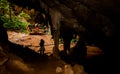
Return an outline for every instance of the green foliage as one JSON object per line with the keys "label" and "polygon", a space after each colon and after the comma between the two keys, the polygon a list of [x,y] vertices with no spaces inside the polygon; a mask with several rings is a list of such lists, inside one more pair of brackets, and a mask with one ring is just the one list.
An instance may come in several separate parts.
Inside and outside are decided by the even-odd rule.
{"label": "green foliage", "polygon": [[28,27],[29,23],[25,21],[28,20],[31,18],[29,15],[22,11],[18,16],[15,15],[13,10],[11,8],[11,15],[10,12],[9,2],[6,0],[0,0],[0,21],[1,19],[4,23],[3,26],[8,30],[15,30],[23,32],[27,32],[26,28]]}
{"label": "green foliage", "polygon": [[6,0],[0,0],[0,9],[8,9],[9,7],[9,2]]}
{"label": "green foliage", "polygon": [[30,24],[25,22],[24,22],[17,20],[16,21],[13,17],[12,20],[10,20],[4,24],[4,27],[8,29],[18,30],[22,31],[27,29],[25,28]]}
{"label": "green foliage", "polygon": [[19,15],[20,17],[24,17],[27,21],[28,20],[31,18],[30,15],[29,15],[22,11]]}
{"label": "green foliage", "polygon": [[3,14],[5,15],[0,16],[0,20],[1,20],[6,23],[7,22],[9,21],[9,15],[7,14]]}
{"label": "green foliage", "polygon": [[63,43],[63,39],[61,38],[59,38],[59,44],[62,44]]}
{"label": "green foliage", "polygon": [[5,28],[9,30],[10,29],[14,30],[18,30],[22,32],[24,32],[25,29],[26,31],[26,29],[29,24],[30,23],[24,22],[22,21],[20,17],[16,16],[11,16],[11,18],[10,20],[10,16],[7,14],[4,15],[0,17],[0,19],[5,23],[3,24]]}
{"label": "green foliage", "polygon": [[71,41],[72,42],[76,42],[77,41],[74,37]]}

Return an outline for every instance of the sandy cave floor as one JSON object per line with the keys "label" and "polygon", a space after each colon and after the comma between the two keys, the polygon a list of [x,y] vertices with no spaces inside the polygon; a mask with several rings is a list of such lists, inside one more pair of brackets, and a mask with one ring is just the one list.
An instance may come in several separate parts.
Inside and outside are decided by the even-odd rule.
{"label": "sandy cave floor", "polygon": [[[50,38],[53,36],[49,35],[31,35],[19,33],[11,31],[6,32],[8,33],[8,37],[11,42],[25,46],[26,46],[38,53],[39,53],[39,47],[40,49],[39,42],[40,44],[40,39],[43,39],[45,42],[45,53],[52,53],[52,48],[53,50],[54,43],[53,39]],[[98,55],[102,53],[102,52],[99,48],[92,46],[86,46],[87,48],[87,52],[88,56],[93,55]],[[63,50],[63,44],[59,44],[59,50]],[[71,43],[71,48],[75,46],[75,44],[73,43]]]}
{"label": "sandy cave floor", "polygon": [[[59,67],[61,67],[64,71],[64,68],[63,68],[65,64],[66,63],[61,60],[55,59],[50,57],[46,59],[48,60],[44,59],[37,60],[26,62],[24,61],[20,58],[11,54],[9,55],[11,58],[6,65],[7,66],[2,67],[1,65],[0,68],[1,69],[0,72],[2,74],[63,74],[63,72],[59,73],[56,73],[56,69]],[[45,53],[47,54],[52,53],[52,49],[54,45],[54,41],[51,39],[51,35],[33,35],[23,34],[11,31],[6,32],[8,33],[9,41],[13,42],[14,43],[29,47],[30,49],[35,51],[36,53],[40,53],[38,52],[40,47],[39,46],[40,39],[44,39],[45,41]],[[92,56],[101,54],[102,53],[100,49],[96,47],[91,46],[87,46],[87,52],[88,56]],[[63,44],[60,44],[59,47],[60,50],[63,50]],[[75,44],[71,44],[71,47],[75,46],[73,45]]]}

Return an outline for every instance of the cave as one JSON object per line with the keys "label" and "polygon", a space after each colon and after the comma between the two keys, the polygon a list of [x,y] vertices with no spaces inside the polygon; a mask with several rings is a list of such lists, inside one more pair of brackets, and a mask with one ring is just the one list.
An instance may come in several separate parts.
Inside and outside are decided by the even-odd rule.
{"label": "cave", "polygon": [[[111,0],[100,0],[102,1],[94,0],[63,0],[65,1],[59,0],[51,0],[53,1],[45,0],[28,0],[24,1],[8,0],[8,3],[9,1],[11,6],[9,9],[13,10],[16,16],[20,11],[25,10],[29,10],[34,11],[36,12],[32,14],[33,19],[29,20],[30,23],[33,22],[32,24],[39,23],[48,28],[50,32],[48,36],[48,34],[40,34],[36,32],[39,30],[34,29],[32,30],[36,33],[28,34],[24,34],[20,32],[14,30],[10,31],[3,26],[4,22],[3,22],[0,17],[0,35],[1,33],[0,40],[0,74],[33,74],[35,73],[38,74],[42,73],[47,74],[58,74],[56,73],[65,74],[98,74],[105,74],[110,72],[111,74],[110,70],[114,72],[111,68],[115,64],[118,64],[114,61],[116,61],[115,56],[117,59],[117,56],[112,54],[117,54],[118,50],[117,46],[119,38],[119,31],[118,27],[119,23],[119,15],[120,9],[119,7],[120,1],[116,0],[117,1]],[[39,45],[40,41],[42,38],[45,42],[45,54],[41,56],[39,51],[40,47]],[[5,10],[0,10],[1,11],[0,15],[3,16],[4,13],[5,15]],[[71,42],[74,38],[76,41]],[[11,16],[13,13],[8,14]],[[16,10],[15,7],[19,7]],[[75,68],[76,66],[77,64],[77,69]]]}

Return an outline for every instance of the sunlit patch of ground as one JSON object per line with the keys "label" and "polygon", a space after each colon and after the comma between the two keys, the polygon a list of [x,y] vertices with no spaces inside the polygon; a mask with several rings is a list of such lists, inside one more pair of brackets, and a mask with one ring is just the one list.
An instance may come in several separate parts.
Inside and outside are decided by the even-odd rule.
{"label": "sunlit patch of ground", "polygon": [[102,54],[104,54],[100,48],[93,46],[87,46],[87,56],[90,57]]}
{"label": "sunlit patch of ground", "polygon": [[[45,42],[45,53],[48,53],[49,54],[53,52],[52,50],[54,45],[54,41],[50,38],[53,36],[49,35],[31,35],[19,33],[10,31],[8,31],[8,36],[10,41],[14,43],[29,47],[31,49],[38,53],[39,53],[39,50],[40,46],[39,48],[40,39],[43,39]],[[89,57],[96,55],[103,54],[101,50],[102,49],[97,48],[99,47],[91,46],[86,46],[87,48],[87,53]],[[59,44],[59,49],[62,50],[63,50],[63,44]],[[71,45],[71,48],[75,46],[75,45],[73,42]]]}
{"label": "sunlit patch of ground", "polygon": [[[33,60],[31,60],[35,62],[28,61],[30,62],[26,61],[28,62],[22,61],[24,60],[14,55],[10,55],[9,54],[10,58],[6,65],[2,67],[3,71],[4,72],[0,72],[0,74],[2,73],[3,74],[57,74],[59,73],[56,73],[56,69],[59,67],[63,68],[66,63],[61,60],[58,60],[50,56],[46,59],[45,57],[45,59],[41,59],[41,57],[38,61],[37,59]],[[30,48],[35,51],[35,52],[40,53],[38,52],[40,47],[39,46],[40,39],[44,39],[45,41],[45,49],[46,49],[45,53],[51,54],[52,53],[53,45],[54,47],[54,42],[55,41],[51,40],[51,35],[31,35],[18,33],[16,32],[8,31],[8,33],[9,41],[10,41],[17,44],[23,45],[23,47],[27,47],[26,46]],[[87,51],[88,57],[89,57],[101,54],[103,52],[100,49],[94,46],[87,46]],[[63,44],[60,44],[59,47],[60,50],[63,50]],[[71,45],[71,48],[75,46],[75,45],[73,42]],[[65,73],[61,73],[59,74],[64,74]],[[1,65],[0,68],[1,70]]]}

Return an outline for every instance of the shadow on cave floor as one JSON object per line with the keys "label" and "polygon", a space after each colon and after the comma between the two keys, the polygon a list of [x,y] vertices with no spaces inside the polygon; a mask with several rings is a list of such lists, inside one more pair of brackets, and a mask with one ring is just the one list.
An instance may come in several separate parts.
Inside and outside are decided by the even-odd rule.
{"label": "shadow on cave floor", "polygon": [[23,45],[16,44],[11,42],[10,45],[10,52],[15,54],[19,57],[23,59],[25,61],[31,61],[31,62],[35,60],[35,59],[39,59],[40,57],[40,55],[34,51],[27,47],[21,46]]}
{"label": "shadow on cave floor", "polygon": [[[26,47],[23,47],[23,46],[12,43],[10,43],[10,52],[13,53],[19,57],[22,58],[23,61],[28,64],[32,64],[30,65],[33,66],[36,70],[34,71],[38,72],[35,74],[41,74],[39,73],[48,74],[56,74],[55,71],[56,67],[60,64],[57,59],[54,58],[50,56],[44,55],[45,56],[40,56],[40,54],[35,52],[35,51],[32,50]],[[86,72],[88,72],[88,74],[105,74],[105,65],[106,67],[105,59],[103,55],[98,55],[87,59],[84,63],[83,65],[85,69]],[[71,61],[70,56],[61,55],[61,60],[67,63],[71,63],[68,61]],[[54,70],[52,69],[53,67],[54,69]],[[33,74],[35,73],[30,73]]]}
{"label": "shadow on cave floor", "polygon": [[15,55],[10,56],[10,59],[7,65],[7,67],[6,71],[11,72],[8,74],[56,74],[56,68],[58,65],[60,61],[57,60],[59,59],[56,59],[50,56],[46,55],[41,56],[40,54],[35,52],[35,51],[32,50],[27,47],[24,47],[20,45],[13,43],[10,42],[10,49],[9,53],[13,54]]}
{"label": "shadow on cave floor", "polygon": [[107,69],[105,70],[106,65],[104,56],[102,55],[98,55],[100,56],[96,56],[86,60],[85,64],[84,65],[85,68],[88,73],[89,74],[106,74]]}
{"label": "shadow on cave floor", "polygon": [[[106,74],[107,70],[106,68],[107,64],[106,61],[107,61],[104,55],[105,54],[101,54],[99,55],[98,55],[91,57],[88,56],[86,60],[83,60],[84,62],[83,63],[79,63],[79,64],[84,66],[84,70],[89,74]],[[70,59],[74,57],[66,55],[65,56],[64,52],[59,53],[61,54],[61,59],[65,61],[65,62],[70,64],[73,65],[73,61]],[[82,60],[78,60],[81,61],[82,61]]]}

